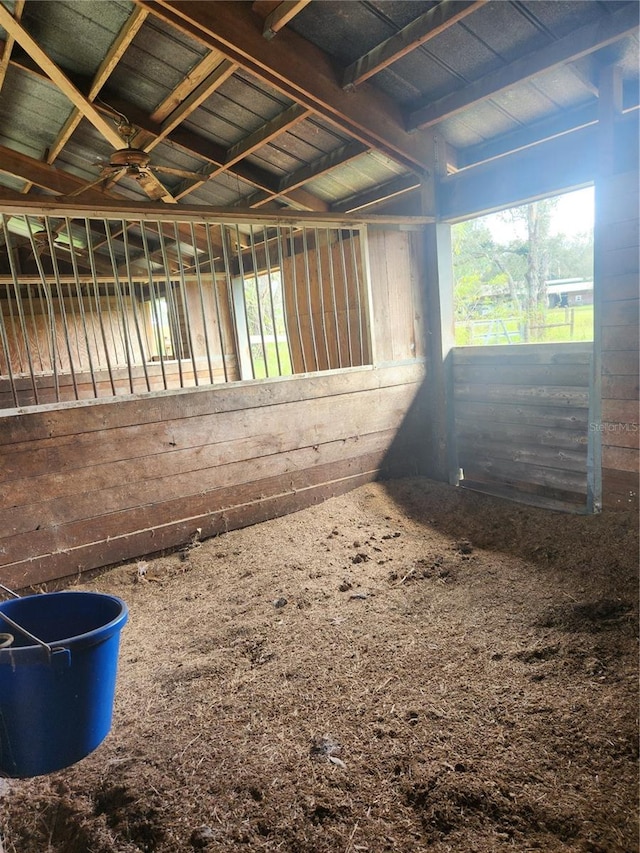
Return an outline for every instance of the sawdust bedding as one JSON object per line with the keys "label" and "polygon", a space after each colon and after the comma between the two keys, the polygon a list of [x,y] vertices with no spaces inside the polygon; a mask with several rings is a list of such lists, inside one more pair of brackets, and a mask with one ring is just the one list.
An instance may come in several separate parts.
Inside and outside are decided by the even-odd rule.
{"label": "sawdust bedding", "polygon": [[637,519],[629,512],[577,517],[519,506],[419,478],[367,485],[308,510],[208,540],[176,551],[115,567],[84,581],[84,587],[117,594],[127,601],[131,619],[123,632],[113,730],[102,746],[75,766],[47,777],[2,782],[0,825],[6,853],[187,853],[191,851],[281,851],[285,853],[422,853],[510,851],[556,853],[631,853],[638,850],[637,623]]}

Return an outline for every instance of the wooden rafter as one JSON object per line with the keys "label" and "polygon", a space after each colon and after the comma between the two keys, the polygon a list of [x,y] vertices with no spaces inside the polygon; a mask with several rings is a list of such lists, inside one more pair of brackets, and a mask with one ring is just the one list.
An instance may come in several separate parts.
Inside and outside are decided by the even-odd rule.
{"label": "wooden rafter", "polygon": [[[96,98],[142,25],[148,14],[147,10],[136,6],[113,42],[95,75],[90,89],[86,97],[87,101],[93,102]],[[76,107],[72,112],[53,143],[48,150],[46,162],[50,164],[54,162],[81,121],[84,115],[82,111]]]}
{"label": "wooden rafter", "polygon": [[203,184],[208,180],[229,169],[241,160],[286,131],[290,129],[312,115],[311,111],[304,108],[296,103],[263,125],[255,131],[227,150],[224,163],[212,167],[204,172],[201,180],[195,181],[186,180],[176,192],[176,197],[181,198]]}
{"label": "wooden rafter", "polygon": [[[234,63],[222,59],[215,64],[211,71],[183,97],[179,104],[168,112],[166,106],[174,103],[176,99],[176,89],[172,92],[154,112],[150,117],[151,121],[161,121],[157,132],[152,135],[150,139],[145,140],[144,136],[136,137],[134,144],[149,152],[161,142],[190,115],[234,73],[238,66]],[[210,58],[206,56],[199,66],[210,65]],[[184,80],[176,88],[184,90]]]}
{"label": "wooden rafter", "polygon": [[367,148],[358,141],[353,141],[325,155],[281,180],[276,192],[259,192],[250,197],[248,204],[252,207],[259,207],[299,187],[339,166],[347,163],[366,152]]}
{"label": "wooden rafter", "polygon": [[268,15],[265,20],[263,28],[263,37],[269,40],[273,39],[281,29],[287,25],[293,18],[307,6],[310,0],[282,0]]}
{"label": "wooden rafter", "polygon": [[[81,113],[115,149],[123,148],[123,141],[116,127],[104,118],[86,96],[82,94],[66,75],[33,38],[11,15],[0,2],[0,24],[27,52],[56,86],[74,105]],[[141,179],[140,184],[151,198],[160,198],[164,201],[176,202],[163,185],[152,176]]]}
{"label": "wooden rafter", "polygon": [[[9,34],[4,46],[0,60],[0,92],[2,90],[15,40],[13,36]],[[16,0],[14,11],[14,19],[18,22],[20,22],[25,3],[25,0]]]}
{"label": "wooden rafter", "polygon": [[[209,161],[211,168],[203,172],[203,181],[224,171],[257,188],[257,193],[250,198],[250,202],[260,207],[278,198],[289,206],[300,209],[321,212],[328,210],[327,203],[303,189],[301,185],[364,152],[368,148],[360,142],[350,143],[304,167],[282,181],[253,165],[242,161],[249,153],[307,117],[311,112],[304,107],[294,106],[261,127],[258,131],[228,150],[178,126],[166,136],[167,141],[182,148],[188,153]],[[165,121],[195,89],[199,87],[224,60],[219,52],[211,51],[187,76],[150,116],[142,113],[138,108],[109,92],[103,92],[112,107],[124,114],[141,130],[135,139],[135,144],[149,151],[159,142],[159,123]],[[23,57],[16,58],[16,63],[23,71],[40,76],[45,72]],[[183,184],[174,197],[182,199],[197,186],[193,184]],[[97,102],[96,109],[108,115],[106,108]]]}
{"label": "wooden rafter", "polygon": [[409,134],[404,128],[404,118],[398,105],[385,94],[364,86],[353,93],[346,93],[337,82],[333,63],[325,53],[290,29],[284,29],[271,44],[262,37],[261,21],[248,5],[220,0],[214,4],[201,0],[136,0],[161,19],[210,48],[216,48],[254,75],[303,106],[312,110],[369,147],[375,147],[408,168],[421,170],[427,167],[425,154],[428,138],[421,134]]}
{"label": "wooden rafter", "polygon": [[375,47],[346,68],[344,72],[342,84],[345,89],[352,89],[455,24],[484,5],[488,0],[474,0],[474,2],[459,2],[459,0],[441,0],[443,1],[413,21],[398,32]]}
{"label": "wooden rafter", "polygon": [[[85,181],[74,176],[67,172],[57,169],[51,165],[9,148],[0,146],[0,171],[24,179],[41,188],[66,197],[81,190],[85,187]],[[89,188],[83,195],[86,201],[95,201],[104,200],[104,193]]]}
{"label": "wooden rafter", "polygon": [[424,129],[460,112],[472,105],[487,99],[517,84],[521,83],[553,68],[576,60],[636,32],[638,28],[638,12],[636,4],[631,4],[612,14],[602,21],[588,25],[557,41],[522,57],[437,101],[426,104],[415,109],[408,116],[407,125],[410,130]]}

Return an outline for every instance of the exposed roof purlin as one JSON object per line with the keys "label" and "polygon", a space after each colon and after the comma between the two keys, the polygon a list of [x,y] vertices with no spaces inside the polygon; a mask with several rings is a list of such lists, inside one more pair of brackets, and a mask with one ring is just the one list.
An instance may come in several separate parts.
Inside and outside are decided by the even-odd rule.
{"label": "exposed roof purlin", "polygon": [[353,93],[346,93],[338,83],[332,61],[317,47],[289,29],[282,30],[277,38],[270,42],[262,37],[261,20],[247,5],[220,0],[214,4],[201,0],[135,0],[170,25],[181,30],[210,48],[216,48],[255,76],[302,105],[309,108],[348,134],[381,151],[407,168],[420,171],[428,168],[426,153],[430,134],[410,134],[405,130],[402,112],[393,100],[365,83]]}

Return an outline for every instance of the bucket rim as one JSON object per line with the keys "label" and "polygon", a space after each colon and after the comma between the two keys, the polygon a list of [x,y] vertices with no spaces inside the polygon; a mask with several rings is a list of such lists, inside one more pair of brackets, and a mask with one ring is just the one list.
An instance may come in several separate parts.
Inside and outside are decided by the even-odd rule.
{"label": "bucket rim", "polygon": [[[104,635],[109,635],[123,627],[128,620],[128,606],[124,600],[114,594],[80,590],[62,590],[48,593],[38,593],[0,602],[0,611],[6,605],[16,607],[18,601],[22,602],[47,597],[72,597],[72,596],[110,599],[119,605],[119,612],[114,618],[90,631],[54,640],[48,643],[52,650],[66,649],[72,644],[90,644],[91,640],[98,640]],[[25,654],[35,650],[42,651],[42,646],[35,644],[30,645],[10,646],[0,650],[0,658],[8,655]]]}

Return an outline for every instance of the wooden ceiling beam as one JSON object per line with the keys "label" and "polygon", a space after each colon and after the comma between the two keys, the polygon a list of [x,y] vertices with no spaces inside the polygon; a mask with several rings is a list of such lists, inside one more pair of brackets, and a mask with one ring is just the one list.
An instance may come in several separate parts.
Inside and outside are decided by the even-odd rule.
{"label": "wooden ceiling beam", "polygon": [[181,198],[204,184],[210,179],[228,170],[237,163],[264,145],[268,144],[279,135],[287,131],[307,118],[314,113],[295,103],[236,144],[227,149],[223,164],[215,165],[204,172],[201,180],[194,181],[186,180],[176,192],[176,197]]}
{"label": "wooden ceiling beam", "polygon": [[[13,36],[8,34],[0,60],[0,92],[2,90],[9,64],[15,40]],[[14,19],[18,22],[20,22],[25,3],[25,0],[16,0],[14,8]]]}
{"label": "wooden ceiling beam", "polygon": [[[40,67],[55,85],[74,105],[81,113],[115,149],[123,148],[124,143],[116,127],[104,118],[91,102],[76,87],[66,75],[33,38],[11,15],[0,2],[0,24],[23,48]],[[175,200],[162,184],[153,176],[142,178],[139,182],[150,198],[159,198],[166,202]]]}
{"label": "wooden ceiling beam", "polygon": [[345,92],[336,79],[335,69],[331,58],[313,44],[289,29],[282,30],[277,39],[270,43],[262,37],[261,21],[248,4],[223,0],[213,3],[202,0],[136,0],[168,24],[210,48],[216,48],[258,78],[303,106],[312,110],[342,130],[370,147],[374,147],[408,168],[421,171],[428,167],[425,154],[430,137],[423,134],[410,134],[405,130],[403,113],[393,99],[365,85],[352,93]]}
{"label": "wooden ceiling beam", "polygon": [[[146,141],[135,139],[134,144],[149,152],[161,142],[180,124],[187,118],[237,70],[238,65],[223,58],[214,68],[161,122],[157,133],[150,140]],[[158,121],[157,116],[163,112],[160,106],[150,117],[152,121]],[[174,102],[174,92],[165,101]]]}
{"label": "wooden ceiling beam", "polygon": [[[77,192],[87,185],[85,181],[42,161],[6,147],[0,145],[0,171],[28,181],[32,184],[61,196],[66,196]],[[86,202],[104,200],[105,194],[96,190],[91,189],[82,194]]]}
{"label": "wooden ceiling beam", "polygon": [[107,121],[103,117],[80,91],[74,85],[59,67],[48,56],[26,30],[15,20],[4,6],[0,2],[0,24],[24,49],[39,66],[56,86],[94,126],[103,137],[116,148],[122,147],[122,140],[116,128]]}
{"label": "wooden ceiling beam", "polygon": [[273,39],[281,29],[285,26],[309,4],[310,0],[282,0],[266,17],[263,28],[263,37],[268,40]]}
{"label": "wooden ceiling beam", "polygon": [[337,149],[324,155],[306,166],[302,167],[280,181],[277,193],[257,193],[249,199],[249,207],[259,207],[277,198],[283,193],[295,190],[314,179],[320,177],[336,167],[347,163],[369,150],[358,141],[353,141]]}
{"label": "wooden ceiling beam", "polygon": [[[283,202],[305,210],[309,209],[324,211],[328,207],[322,200],[315,198],[309,193],[300,193],[295,188],[285,194],[279,191],[277,177],[251,164],[238,161],[234,165],[227,163],[227,149],[196,134],[178,127],[167,138],[168,142],[178,145],[188,153],[209,161],[215,168],[209,172],[203,172],[203,179],[199,186],[215,174],[226,171],[246,183],[250,184],[260,190],[273,193],[273,197],[283,196]],[[151,136],[157,131],[149,117],[134,105],[124,101],[118,96],[109,94],[109,100],[113,107],[127,116],[133,123]],[[196,184],[189,184],[178,189],[174,197],[179,200],[195,189]]]}
{"label": "wooden ceiling beam", "polygon": [[505,90],[561,65],[569,63],[637,32],[638,28],[638,7],[634,2],[595,23],[585,26],[547,46],[525,55],[453,93],[438,100],[413,109],[406,118],[409,131],[427,128]]}
{"label": "wooden ceiling beam", "polygon": [[[144,22],[148,14],[147,10],[136,6],[128,19],[113,42],[98,69],[86,97],[89,102],[93,102],[98,95]],[[83,113],[76,107],[72,111],[56,139],[48,151],[46,162],[53,163],[83,118]]]}
{"label": "wooden ceiling beam", "polygon": [[379,44],[345,69],[342,82],[343,88],[351,90],[369,78],[435,37],[477,10],[485,4],[488,0],[475,0],[475,2],[459,2],[459,0],[443,0],[439,4],[420,16],[395,34]]}

